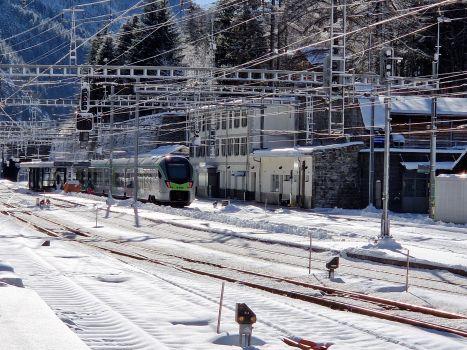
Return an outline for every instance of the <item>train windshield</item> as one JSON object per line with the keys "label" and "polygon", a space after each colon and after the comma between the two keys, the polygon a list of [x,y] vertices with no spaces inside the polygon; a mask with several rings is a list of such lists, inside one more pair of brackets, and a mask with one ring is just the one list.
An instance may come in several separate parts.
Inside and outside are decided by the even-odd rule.
{"label": "train windshield", "polygon": [[166,161],[166,166],[168,178],[168,182],[169,181],[180,183],[185,183],[190,181],[190,167],[188,162],[179,163],[167,162]]}

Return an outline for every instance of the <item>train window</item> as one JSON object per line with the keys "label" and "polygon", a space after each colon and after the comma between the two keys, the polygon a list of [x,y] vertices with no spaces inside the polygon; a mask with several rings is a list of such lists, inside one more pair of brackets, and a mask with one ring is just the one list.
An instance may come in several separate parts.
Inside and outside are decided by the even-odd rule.
{"label": "train window", "polygon": [[166,165],[167,172],[167,176],[168,180],[173,182],[182,183],[190,181],[191,171],[190,173],[189,163],[183,162],[184,163],[172,162],[167,162]]}
{"label": "train window", "polygon": [[158,170],[157,169],[157,174],[160,180],[162,177],[162,173]]}

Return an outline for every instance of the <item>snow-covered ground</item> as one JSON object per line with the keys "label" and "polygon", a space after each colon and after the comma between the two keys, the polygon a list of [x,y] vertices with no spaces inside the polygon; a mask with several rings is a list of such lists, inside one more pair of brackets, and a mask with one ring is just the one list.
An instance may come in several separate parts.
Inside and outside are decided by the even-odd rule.
{"label": "snow-covered ground", "polygon": [[[1,280],[35,290],[60,318],[92,349],[220,349],[238,346],[238,327],[234,319],[235,303],[246,303],[257,313],[258,321],[254,326],[252,349],[288,349],[279,337],[285,336],[334,344],[329,349],[391,349],[467,349],[466,338],[326,308],[226,282],[220,329],[216,332],[218,316],[221,282],[202,276],[193,275],[166,267],[158,267],[129,262],[67,241],[55,240],[48,248],[41,245],[48,237],[13,219],[2,215],[0,229],[0,259],[5,267],[0,273]],[[195,228],[236,237],[253,236],[261,240],[292,243],[297,246],[309,247],[311,232],[313,248],[340,252],[344,257],[346,252],[405,260],[409,251],[410,260],[467,270],[467,226],[434,222],[425,215],[391,214],[391,233],[394,239],[375,242],[380,230],[381,212],[373,208],[362,210],[344,210],[340,209],[304,210],[270,206],[266,208],[258,203],[233,201],[227,206],[213,206],[214,200],[196,200],[189,208],[175,208],[138,203],[138,215],[177,225],[188,230]],[[98,229],[115,238],[141,239],[136,226],[130,233],[114,226],[111,218],[98,213],[98,225],[91,214],[97,207],[106,208],[105,198],[84,194],[46,193],[85,205],[71,211],[54,207],[53,199],[48,214],[89,229]],[[337,270],[336,286],[348,283],[360,284],[373,291],[387,290],[396,299],[423,299],[427,305],[452,304],[452,311],[465,312],[467,301],[463,296],[435,292],[413,287],[406,294],[404,285],[343,275]],[[0,181],[0,187],[18,190],[9,201],[19,201],[24,208],[35,210],[35,194],[28,195],[24,184]],[[115,201],[112,207],[123,216],[134,216],[134,209],[129,201]],[[108,344],[109,332],[123,334],[119,342]],[[308,274],[308,269],[288,268],[295,277]],[[209,250],[187,244],[185,250],[195,249],[201,254],[213,254]],[[161,246],[175,244],[166,239],[159,239],[152,243]],[[467,328],[465,322],[455,320],[452,327]],[[9,264],[13,267],[16,275],[10,273]],[[439,275],[439,270],[434,270],[432,275]],[[112,322],[112,331],[106,326]],[[164,230],[155,225],[154,230]],[[225,259],[232,259],[226,252]]]}

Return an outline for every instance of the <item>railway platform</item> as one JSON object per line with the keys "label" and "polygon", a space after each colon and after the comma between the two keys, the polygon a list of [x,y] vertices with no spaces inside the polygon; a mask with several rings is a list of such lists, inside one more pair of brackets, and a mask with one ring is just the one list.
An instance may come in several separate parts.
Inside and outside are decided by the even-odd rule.
{"label": "railway platform", "polygon": [[41,299],[37,293],[29,289],[5,283],[0,283],[0,330],[1,348],[11,350],[91,350],[71,329],[69,329],[63,321],[59,319],[46,303]]}

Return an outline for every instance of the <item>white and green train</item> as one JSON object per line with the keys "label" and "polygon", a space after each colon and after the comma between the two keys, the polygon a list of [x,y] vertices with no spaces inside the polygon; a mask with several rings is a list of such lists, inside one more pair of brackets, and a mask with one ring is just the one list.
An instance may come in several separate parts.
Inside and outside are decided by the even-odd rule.
{"label": "white and green train", "polygon": [[[180,156],[165,156],[161,157],[153,156],[153,157],[138,158],[137,170],[138,188],[137,198],[147,200],[154,203],[166,204],[174,206],[188,206],[195,200],[195,191],[193,186],[194,176],[194,171],[193,167],[187,158]],[[117,197],[134,197],[134,158],[125,158],[123,159],[115,159],[112,163],[112,176],[110,176],[110,164],[109,160],[93,160],[87,169],[83,169],[77,172],[77,178],[84,188],[88,187],[88,180],[91,180],[92,186],[92,193],[99,194],[108,194],[110,189],[111,194]],[[111,187],[108,185],[111,181]]]}

